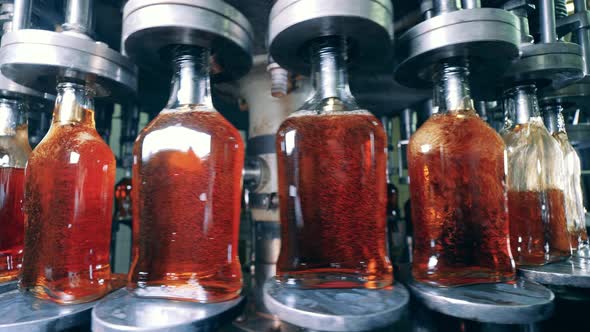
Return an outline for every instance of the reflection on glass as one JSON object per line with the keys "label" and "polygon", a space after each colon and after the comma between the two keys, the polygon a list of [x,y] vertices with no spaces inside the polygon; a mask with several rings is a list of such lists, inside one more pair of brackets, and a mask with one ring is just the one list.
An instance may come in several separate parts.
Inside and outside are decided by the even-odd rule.
{"label": "reflection on glass", "polygon": [[239,132],[213,108],[210,95],[208,66],[209,51],[195,47],[179,46],[174,49],[174,62],[175,72],[171,97],[167,106],[140,134],[134,149],[133,182],[133,259],[128,285],[137,296],[156,297],[201,302],[212,302],[228,300],[238,296],[242,286],[241,271],[238,255],[238,239],[244,147]]}
{"label": "reflection on glass", "polygon": [[26,200],[25,204],[26,224],[24,263],[20,280],[20,288],[25,291],[31,291],[35,296],[61,303],[80,303],[94,300],[106,294],[110,288],[111,271],[109,262],[112,216],[113,190],[116,167],[113,153],[94,128],[93,91],[82,85],[71,83],[60,83],[51,128],[45,137],[32,153],[26,171]]}
{"label": "reflection on glass", "polygon": [[24,196],[24,169],[31,150],[28,140],[28,128],[24,106],[19,102],[0,98],[0,283],[15,279],[22,265],[22,256],[24,240],[24,214],[23,210]]}

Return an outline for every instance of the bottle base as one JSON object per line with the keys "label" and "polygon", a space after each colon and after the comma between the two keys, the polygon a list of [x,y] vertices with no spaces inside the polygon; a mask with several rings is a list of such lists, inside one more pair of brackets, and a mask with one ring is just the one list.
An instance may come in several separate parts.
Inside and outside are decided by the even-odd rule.
{"label": "bottle base", "polygon": [[415,281],[429,284],[440,287],[451,287],[478,284],[507,282],[515,280],[516,276],[514,272],[499,272],[487,269],[480,269],[471,269],[467,270],[463,269],[456,269],[454,271],[437,272],[431,273],[420,271],[413,271],[413,277]]}
{"label": "bottle base", "polygon": [[517,266],[541,266],[552,263],[567,260],[572,255],[568,252],[564,252],[562,253],[557,253],[541,255],[523,255],[514,258]]}
{"label": "bottle base", "polygon": [[241,287],[234,289],[230,289],[221,285],[212,286],[202,285],[191,285],[187,284],[179,285],[151,284],[147,286],[128,286],[128,290],[135,296],[143,298],[151,298],[173,300],[184,301],[189,302],[208,303],[225,302],[237,298],[241,292]]}
{"label": "bottle base", "polygon": [[8,282],[12,281],[17,280],[18,275],[19,271],[11,271],[1,272],[0,270],[0,283]]}
{"label": "bottle base", "polygon": [[393,274],[380,276],[369,276],[353,272],[344,272],[340,270],[323,269],[322,271],[292,272],[293,271],[280,273],[275,277],[275,281],[287,287],[306,289],[348,289],[355,288],[378,289],[393,285]]}
{"label": "bottle base", "polygon": [[24,293],[29,293],[35,297],[40,299],[47,300],[60,304],[69,305],[86,303],[95,301],[107,295],[110,291],[110,287],[107,287],[98,291],[93,289],[93,292],[82,292],[78,290],[72,291],[60,291],[54,290],[42,285],[29,286],[25,287],[19,284],[19,290]]}

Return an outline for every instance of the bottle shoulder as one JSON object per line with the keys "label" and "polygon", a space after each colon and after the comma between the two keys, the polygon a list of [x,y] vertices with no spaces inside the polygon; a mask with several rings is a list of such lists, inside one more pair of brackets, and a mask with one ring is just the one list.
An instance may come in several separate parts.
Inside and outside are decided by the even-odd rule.
{"label": "bottle shoulder", "polygon": [[278,136],[283,136],[288,132],[295,130],[313,131],[334,131],[359,130],[374,133],[380,136],[385,136],[385,132],[379,120],[371,113],[365,110],[345,111],[339,111],[320,113],[318,111],[300,110],[291,114],[280,126],[278,132]]}
{"label": "bottle shoulder", "polygon": [[561,159],[563,158],[563,151],[559,141],[557,140],[550,134],[542,123],[532,122],[529,123],[516,125],[512,128],[504,132],[503,138],[506,144],[509,156],[517,154],[543,154]]}
{"label": "bottle shoulder", "polygon": [[0,136],[0,167],[10,167],[23,168],[25,167],[31,153],[31,149],[29,144],[20,140],[14,136]]}
{"label": "bottle shoulder", "polygon": [[78,163],[86,161],[111,164],[115,164],[115,157],[111,149],[94,128],[86,126],[68,124],[52,127],[43,139],[32,152],[30,158],[32,162],[39,159],[47,160],[63,161],[67,163],[72,163],[76,159]]}
{"label": "bottle shoulder", "polygon": [[472,154],[477,152],[498,154],[503,152],[505,148],[505,144],[500,135],[476,114],[472,111],[459,111],[433,115],[410,137],[409,148],[410,153],[426,154],[426,153],[444,150],[449,153]]}
{"label": "bottle shoulder", "polygon": [[195,143],[202,144],[214,142],[221,142],[232,143],[239,149],[243,149],[244,144],[240,132],[226,119],[219,112],[208,110],[204,111],[191,109],[182,111],[174,110],[164,110],[149,123],[140,133],[136,141],[136,147],[139,145],[152,145],[165,146],[171,148],[175,146],[183,146]]}

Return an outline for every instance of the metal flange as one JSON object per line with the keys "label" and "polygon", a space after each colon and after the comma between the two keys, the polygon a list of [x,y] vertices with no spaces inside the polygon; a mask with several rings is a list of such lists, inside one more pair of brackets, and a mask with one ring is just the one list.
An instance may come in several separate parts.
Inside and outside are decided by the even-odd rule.
{"label": "metal flange", "polygon": [[4,332],[46,331],[81,330],[87,330],[90,325],[90,316],[92,308],[97,302],[74,305],[60,305],[50,301],[38,299],[27,293],[22,293],[17,290],[14,290],[0,294],[0,331]]}
{"label": "metal flange", "polygon": [[434,67],[442,61],[450,58],[461,57],[468,59],[471,77],[484,77],[489,81],[507,68],[512,60],[518,57],[519,52],[518,47],[520,40],[520,27],[518,18],[511,13],[504,10],[491,8],[476,8],[446,13],[427,20],[415,26],[400,37],[400,44],[398,57],[401,62],[396,68],[395,75],[396,80],[403,85],[413,88],[427,88],[432,86],[432,79]]}
{"label": "metal flange", "polygon": [[284,68],[296,73],[307,74],[311,71],[309,56],[306,52],[310,41],[319,37],[335,35],[347,37],[349,47],[349,58],[351,62],[362,68],[380,67],[390,61],[393,53],[393,7],[390,0],[349,0],[345,1],[337,0],[278,0],[271,10],[269,26],[269,48],[274,60]]}
{"label": "metal flange", "polygon": [[580,288],[590,288],[590,260],[586,258],[576,257],[572,257],[565,261],[557,262],[541,266],[533,266],[519,267],[518,272],[522,277],[542,284],[556,286],[566,286]]}
{"label": "metal flange", "polygon": [[39,92],[16,83],[6,77],[0,73],[0,96],[7,98],[30,98],[38,100],[45,99],[52,99],[53,96]]}
{"label": "metal flange", "polygon": [[485,323],[502,324],[529,324],[550,318],[554,308],[553,302],[555,297],[552,291],[543,286],[536,283],[524,280],[518,280],[512,283],[503,283],[481,284],[447,288],[437,287],[422,283],[414,282],[410,283],[410,288],[415,297],[432,310],[453,317]]}
{"label": "metal flange", "polygon": [[407,307],[409,300],[409,292],[402,284],[397,283],[392,287],[378,290],[358,289],[300,289],[284,285],[271,278],[265,283],[263,292],[264,303],[269,310],[281,320],[299,327],[319,331],[367,331],[386,327],[393,324],[400,319]]}
{"label": "metal flange", "polygon": [[521,83],[536,83],[538,88],[549,86],[556,89],[569,85],[579,80],[584,77],[584,61],[582,55],[580,46],[576,44],[565,42],[554,42],[556,43],[536,44],[525,45],[521,47],[521,56],[513,62],[509,69],[506,71],[504,76],[505,84],[510,85]]}
{"label": "metal flange", "polygon": [[135,93],[137,89],[137,69],[131,61],[103,43],[69,34],[42,30],[26,29],[7,33],[3,36],[0,51],[0,60],[2,73],[8,78],[18,83],[38,91],[49,93],[54,93],[58,77],[65,77],[96,82],[97,97],[111,97],[116,100],[126,98]]}
{"label": "metal flange", "polygon": [[123,23],[123,47],[126,54],[143,67],[159,68],[163,67],[161,55],[167,48],[173,45],[192,45],[210,48],[215,57],[216,61],[223,69],[227,76],[233,79],[238,78],[246,74],[252,66],[252,57],[251,52],[254,37],[252,27],[246,18],[238,10],[222,1],[198,0],[131,0],[124,6]]}
{"label": "metal flange", "polygon": [[560,89],[547,88],[541,91],[540,96],[541,102],[558,102],[565,108],[574,107],[578,107],[586,109],[590,106],[590,76],[587,76],[581,80]]}
{"label": "metal flange", "polygon": [[122,289],[107,296],[97,304],[92,313],[92,329],[96,332],[141,331],[174,331],[178,332],[191,331],[217,331],[221,325],[230,322],[238,316],[244,308],[246,300],[243,296],[230,301],[208,304],[136,297],[126,290]]}

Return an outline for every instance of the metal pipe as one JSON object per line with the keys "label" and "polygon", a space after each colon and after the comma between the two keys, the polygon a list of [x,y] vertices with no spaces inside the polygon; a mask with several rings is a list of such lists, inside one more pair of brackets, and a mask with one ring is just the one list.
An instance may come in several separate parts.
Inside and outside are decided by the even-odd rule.
{"label": "metal pipe", "polygon": [[[590,29],[586,28],[577,29],[574,33],[574,41],[581,47],[585,65],[584,66],[584,71],[586,75],[590,75]],[[574,0],[574,5],[575,13],[584,13],[588,11],[587,3],[586,0]]]}
{"label": "metal pipe", "polygon": [[91,35],[93,31],[93,0],[67,0],[65,8],[65,21],[62,26],[64,31],[71,31],[87,35]]}
{"label": "metal pipe", "polygon": [[584,72],[586,75],[590,75],[590,30],[586,28],[578,29],[574,34],[574,41],[581,47],[584,60]]}
{"label": "metal pipe", "polygon": [[587,11],[587,4],[586,0],[574,0],[574,9],[576,13],[584,12]]}
{"label": "metal pipe", "polygon": [[555,5],[554,0],[539,0],[539,17],[541,36],[541,43],[552,43],[557,41],[556,23],[555,10]]}
{"label": "metal pipe", "polygon": [[433,3],[434,12],[435,16],[436,16],[449,12],[457,11],[460,8],[457,4],[457,0],[434,0]]}
{"label": "metal pipe", "polygon": [[15,31],[28,28],[30,23],[32,8],[32,0],[14,0],[14,8],[12,24],[12,31]]}
{"label": "metal pipe", "polygon": [[461,0],[463,10],[464,9],[468,9],[481,8],[481,1],[479,0]]}

